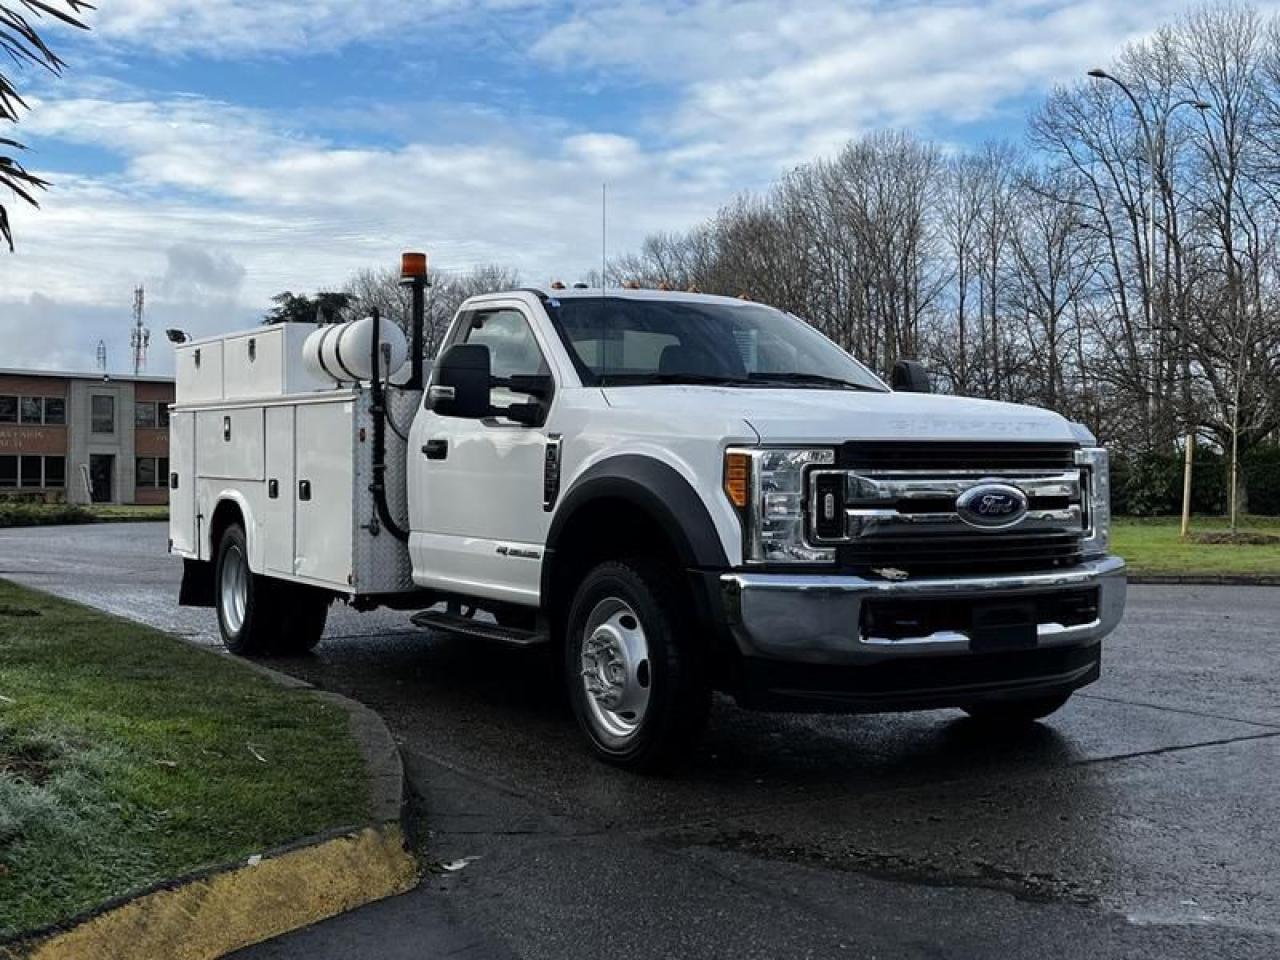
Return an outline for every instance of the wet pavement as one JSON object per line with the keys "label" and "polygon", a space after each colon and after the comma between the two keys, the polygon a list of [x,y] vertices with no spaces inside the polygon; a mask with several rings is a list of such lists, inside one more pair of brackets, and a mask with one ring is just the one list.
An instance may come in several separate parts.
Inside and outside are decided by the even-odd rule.
{"label": "wet pavement", "polygon": [[[603,767],[588,756],[566,711],[544,682],[549,666],[539,654],[434,637],[411,628],[405,614],[334,611],[324,642],[311,657],[271,662],[275,668],[354,697],[380,711],[400,741],[414,789],[421,844],[429,864],[478,857],[456,873],[434,867],[419,890],[244,952],[243,957],[686,957],[1280,957],[1280,656],[1280,588],[1133,586],[1126,623],[1106,645],[1103,677],[1042,726],[996,735],[951,711],[863,718],[752,714],[720,701],[692,762],[671,778],[643,779]],[[0,575],[215,644],[214,615],[174,606],[180,564],[166,557],[164,525],[140,524],[0,531]]]}

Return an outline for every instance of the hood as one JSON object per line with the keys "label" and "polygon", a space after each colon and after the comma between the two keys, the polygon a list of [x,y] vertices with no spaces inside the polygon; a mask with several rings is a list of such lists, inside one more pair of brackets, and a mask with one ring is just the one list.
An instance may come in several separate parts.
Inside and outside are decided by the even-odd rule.
{"label": "hood", "polygon": [[1038,407],[936,394],[889,393],[816,389],[746,388],[672,385],[609,387],[603,391],[609,405],[683,420],[704,417],[722,424],[726,416],[743,418],[765,443],[810,443],[833,444],[851,440],[942,440],[1071,442],[1079,439],[1070,422],[1056,413]]}

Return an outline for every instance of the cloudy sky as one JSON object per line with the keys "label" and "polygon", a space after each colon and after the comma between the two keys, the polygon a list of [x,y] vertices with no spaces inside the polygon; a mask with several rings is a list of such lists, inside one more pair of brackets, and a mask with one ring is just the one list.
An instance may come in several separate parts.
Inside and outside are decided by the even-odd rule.
{"label": "cloudy sky", "polygon": [[853,134],[880,127],[906,127],[953,145],[1021,135],[1024,113],[1047,88],[1078,76],[1183,8],[1184,3],[1041,0],[956,0],[912,3],[853,0],[572,0],[198,0],[99,0],[86,34],[50,27],[48,36],[70,66],[61,80],[30,72],[18,78],[34,107],[17,130],[29,143],[28,165],[55,183],[38,212],[11,205],[19,250],[0,254],[0,366],[92,369],[97,342],[105,339],[113,372],[126,370],[132,289],[145,284],[152,330],[151,372],[171,371],[171,353],[159,332],[172,325],[205,334],[254,323],[276,291],[339,287],[359,267],[394,264],[401,249],[426,249],[443,271],[493,262],[517,266],[526,281],[573,280],[600,261],[600,184],[610,184],[609,248],[620,253],[654,230],[688,227],[742,189],[761,189],[797,162],[831,152]]}

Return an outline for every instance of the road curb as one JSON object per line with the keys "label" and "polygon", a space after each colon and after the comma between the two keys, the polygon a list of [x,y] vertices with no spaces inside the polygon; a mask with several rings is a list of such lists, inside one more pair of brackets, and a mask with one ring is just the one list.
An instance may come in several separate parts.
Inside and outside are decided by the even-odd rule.
{"label": "road curb", "polygon": [[1157,574],[1145,575],[1136,575],[1130,574],[1127,579],[1130,584],[1141,585],[1214,585],[1237,586],[1280,586],[1280,575],[1161,575]]}
{"label": "road curb", "polygon": [[138,893],[110,901],[79,917],[0,948],[0,958],[40,960],[152,960],[210,960],[414,888],[419,880],[419,866],[409,850],[407,837],[405,779],[400,751],[380,715],[362,704],[246,660],[245,665],[285,686],[307,692],[347,711],[352,735],[364,758],[369,784],[370,822],[299,840],[248,859],[213,867],[159,883]]}

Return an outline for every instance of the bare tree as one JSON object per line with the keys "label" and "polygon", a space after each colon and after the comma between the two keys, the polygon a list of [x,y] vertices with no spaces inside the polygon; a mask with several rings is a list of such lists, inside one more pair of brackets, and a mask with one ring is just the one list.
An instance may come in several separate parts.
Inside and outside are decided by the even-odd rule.
{"label": "bare tree", "polygon": [[[449,324],[460,305],[468,298],[485,293],[512,289],[519,286],[519,275],[516,271],[496,265],[483,265],[459,274],[436,272],[427,291],[424,338],[424,357],[431,358],[436,354]],[[364,269],[357,272],[348,282],[343,292],[350,298],[344,310],[346,320],[368,315],[375,307],[382,316],[396,323],[409,334],[411,302],[410,292],[401,284],[398,271],[391,269]]]}

